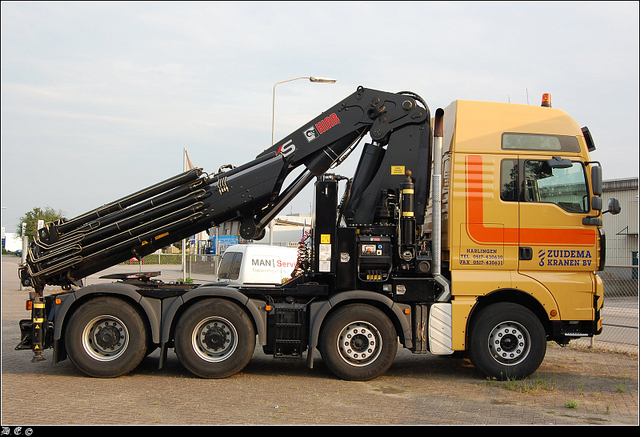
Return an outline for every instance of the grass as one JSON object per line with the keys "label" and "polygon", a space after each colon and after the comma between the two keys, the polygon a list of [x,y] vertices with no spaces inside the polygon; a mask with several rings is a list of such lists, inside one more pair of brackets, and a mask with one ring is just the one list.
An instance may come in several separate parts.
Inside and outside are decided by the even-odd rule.
{"label": "grass", "polygon": [[541,379],[532,380],[528,379],[521,380],[509,379],[503,383],[503,387],[508,390],[513,391],[519,393],[525,393],[534,394],[545,391],[555,391],[557,388],[555,381],[548,381]]}
{"label": "grass", "polygon": [[577,409],[579,404],[577,401],[568,401],[566,402],[565,403],[565,407],[572,409]]}
{"label": "grass", "polygon": [[[497,385],[507,390],[522,394],[540,395],[545,394],[550,391],[555,391],[561,389],[554,380],[550,381],[542,379],[526,379],[522,380],[508,379],[504,382],[500,382],[495,379],[487,379],[487,383],[492,386]],[[577,409],[580,405],[577,400],[568,400],[563,403],[566,409]],[[626,389],[625,384],[619,383],[615,385],[617,393],[624,393]],[[582,382],[577,387],[579,396],[585,396],[584,390],[586,383]],[[606,414],[610,414],[611,410],[611,405],[606,404]],[[556,413],[556,409],[551,409],[546,412],[552,415]]]}

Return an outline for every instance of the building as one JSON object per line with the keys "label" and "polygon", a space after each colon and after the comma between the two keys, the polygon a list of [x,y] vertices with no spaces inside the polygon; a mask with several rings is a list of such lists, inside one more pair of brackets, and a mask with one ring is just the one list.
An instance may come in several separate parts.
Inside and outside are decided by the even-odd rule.
{"label": "building", "polygon": [[609,198],[618,198],[622,211],[616,215],[607,213],[603,215],[603,228],[606,234],[606,266],[625,266],[638,265],[638,178],[629,178],[603,181],[603,209],[607,210]]}
{"label": "building", "polygon": [[22,249],[22,239],[20,235],[16,233],[5,232],[5,228],[2,226],[2,248],[9,252],[14,252]]}
{"label": "building", "polygon": [[[313,218],[311,214],[289,214],[285,215],[278,215],[265,230],[265,235],[262,239],[253,241],[253,243],[264,244],[269,244],[279,246],[284,246],[297,247],[305,232],[310,230]],[[236,221],[224,222],[218,227],[210,228],[209,232],[211,236],[218,235],[226,236],[227,235],[234,235],[239,237],[239,227],[240,223]],[[247,242],[240,237],[240,243]]]}

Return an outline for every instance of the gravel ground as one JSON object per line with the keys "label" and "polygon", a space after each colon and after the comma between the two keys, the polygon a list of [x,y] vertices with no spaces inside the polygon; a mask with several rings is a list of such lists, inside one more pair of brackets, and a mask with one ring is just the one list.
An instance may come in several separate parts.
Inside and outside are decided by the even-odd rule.
{"label": "gravel ground", "polygon": [[485,380],[466,359],[413,354],[401,349],[393,366],[385,375],[369,382],[350,382],[338,380],[324,366],[320,357],[316,356],[313,369],[306,368],[306,360],[274,359],[257,349],[252,360],[243,372],[224,380],[205,380],[194,377],[181,365],[171,350],[165,368],[157,370],[158,352],[148,356],[134,372],[116,379],[98,379],[86,377],[67,360],[54,366],[51,362],[51,349],[44,353],[47,362],[32,364],[30,351],[14,351],[19,339],[18,320],[30,316],[23,308],[28,291],[20,291],[16,275],[17,257],[2,256],[2,425],[10,427],[48,425],[268,425],[316,424],[333,425],[638,425],[638,355],[571,347],[561,348],[550,342],[545,360],[538,371],[527,380],[501,382]]}

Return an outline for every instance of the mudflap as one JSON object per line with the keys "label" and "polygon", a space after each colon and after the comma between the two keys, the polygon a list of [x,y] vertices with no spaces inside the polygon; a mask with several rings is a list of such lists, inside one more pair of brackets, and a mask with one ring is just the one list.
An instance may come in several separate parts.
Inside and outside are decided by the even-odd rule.
{"label": "mudflap", "polygon": [[21,340],[19,344],[15,348],[15,350],[32,350],[32,319],[24,319],[19,321],[19,325],[21,334]]}

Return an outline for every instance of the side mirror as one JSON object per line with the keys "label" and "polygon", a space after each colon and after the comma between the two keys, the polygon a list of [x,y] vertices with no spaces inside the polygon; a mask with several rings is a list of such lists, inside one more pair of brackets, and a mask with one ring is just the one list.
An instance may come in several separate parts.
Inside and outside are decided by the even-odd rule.
{"label": "side mirror", "polygon": [[603,187],[602,178],[602,168],[598,165],[596,165],[591,168],[591,176],[593,192],[595,196],[601,196]]}
{"label": "side mirror", "polygon": [[610,198],[609,201],[608,210],[603,212],[603,214],[606,213],[611,213],[612,215],[616,215],[620,213],[621,211],[621,207],[618,199],[614,198]]}

